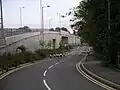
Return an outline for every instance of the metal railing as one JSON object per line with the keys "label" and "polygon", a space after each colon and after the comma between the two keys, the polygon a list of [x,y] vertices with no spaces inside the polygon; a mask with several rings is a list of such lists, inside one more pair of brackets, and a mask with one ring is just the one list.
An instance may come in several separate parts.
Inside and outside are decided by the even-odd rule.
{"label": "metal railing", "polygon": [[8,37],[21,34],[32,32],[39,32],[41,30],[39,29],[23,29],[11,28],[5,28],[4,31],[4,37]]}

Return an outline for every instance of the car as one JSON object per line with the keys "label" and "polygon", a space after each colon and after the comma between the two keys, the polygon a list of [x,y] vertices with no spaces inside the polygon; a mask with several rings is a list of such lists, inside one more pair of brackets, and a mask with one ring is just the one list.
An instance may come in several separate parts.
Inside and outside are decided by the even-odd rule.
{"label": "car", "polygon": [[84,50],[83,52],[82,50],[82,53],[86,53],[88,52]]}
{"label": "car", "polygon": [[60,54],[56,54],[56,57],[60,57]]}
{"label": "car", "polygon": [[63,55],[64,54],[60,53],[60,57],[63,57]]}
{"label": "car", "polygon": [[56,56],[56,54],[53,54],[54,59]]}
{"label": "car", "polygon": [[50,54],[49,57],[52,58],[54,56]]}

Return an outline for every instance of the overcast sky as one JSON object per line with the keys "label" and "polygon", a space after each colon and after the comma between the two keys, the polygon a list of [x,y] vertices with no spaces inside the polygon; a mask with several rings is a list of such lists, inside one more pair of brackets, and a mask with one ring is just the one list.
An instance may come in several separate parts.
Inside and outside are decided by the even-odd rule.
{"label": "overcast sky", "polygon": [[[7,27],[19,27],[20,25],[20,7],[22,6],[26,7],[22,9],[23,23],[23,25],[26,25],[31,27],[32,28],[38,28],[42,27],[39,25],[41,24],[40,21],[41,20],[40,17],[40,0],[3,0],[3,4],[4,20],[4,26]],[[51,24],[50,26],[54,28],[55,27],[59,26],[59,21],[57,13],[58,12],[64,15],[67,11],[68,12],[70,8],[74,8],[73,7],[78,5],[78,2],[81,0],[42,0],[43,7],[44,6],[49,5],[52,7],[48,8],[45,8],[44,11],[44,19],[45,27],[48,28],[49,26],[49,19],[53,19],[51,20]],[[70,17],[65,17],[67,18],[62,19],[62,26],[68,27],[69,23]]]}

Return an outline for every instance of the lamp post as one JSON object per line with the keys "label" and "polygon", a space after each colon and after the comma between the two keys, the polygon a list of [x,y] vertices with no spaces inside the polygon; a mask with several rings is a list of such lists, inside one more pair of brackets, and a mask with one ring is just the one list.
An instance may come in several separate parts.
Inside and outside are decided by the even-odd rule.
{"label": "lamp post", "polygon": [[59,13],[57,13],[59,18],[59,23],[61,29],[61,14]]}
{"label": "lamp post", "polygon": [[[0,0],[0,20],[1,18],[0,25],[1,23],[0,32],[0,46],[7,44],[6,43],[5,39],[4,32],[3,19],[3,9],[2,4],[3,6],[2,1],[3,0]],[[6,51],[7,51],[7,50],[6,49]]]}
{"label": "lamp post", "polygon": [[49,30],[51,27],[51,23],[52,19],[49,19]]}
{"label": "lamp post", "polygon": [[42,33],[40,34],[43,34],[43,43],[44,41],[44,8],[51,7],[49,5],[47,6],[42,6],[42,16],[41,21],[42,23],[41,24],[42,28],[41,26],[42,30]]}
{"label": "lamp post", "polygon": [[20,25],[22,28],[22,9],[26,7],[20,7]]}
{"label": "lamp post", "polygon": [[3,30],[3,15],[2,4],[2,0],[0,0],[0,4],[1,16],[1,27]]}

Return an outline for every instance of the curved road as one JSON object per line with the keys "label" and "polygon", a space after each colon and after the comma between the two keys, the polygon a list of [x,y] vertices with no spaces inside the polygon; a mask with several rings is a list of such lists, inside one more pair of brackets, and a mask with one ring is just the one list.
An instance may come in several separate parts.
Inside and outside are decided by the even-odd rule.
{"label": "curved road", "polygon": [[1,80],[0,81],[0,90],[104,90],[104,89],[92,83],[85,78],[77,71],[75,66],[78,61],[79,60],[85,56],[81,55],[79,50],[74,51],[72,54],[62,58],[55,58],[48,61],[41,62],[25,68],[15,72],[7,76]]}

